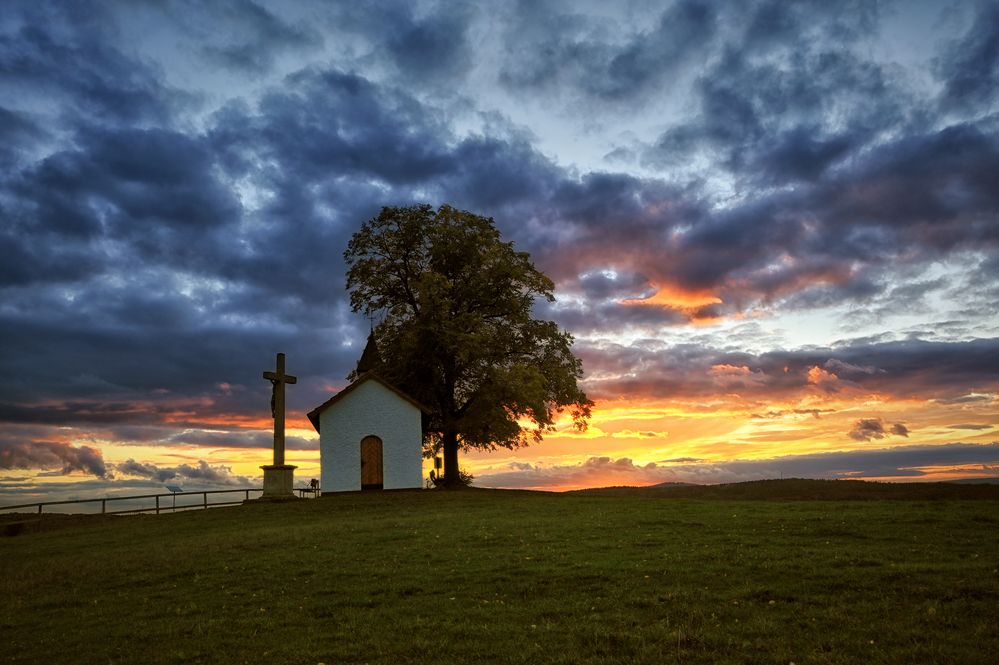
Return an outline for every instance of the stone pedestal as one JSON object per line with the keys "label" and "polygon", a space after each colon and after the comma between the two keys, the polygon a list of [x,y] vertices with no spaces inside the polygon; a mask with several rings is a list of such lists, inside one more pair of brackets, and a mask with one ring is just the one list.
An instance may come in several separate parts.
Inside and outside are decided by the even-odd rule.
{"label": "stone pedestal", "polygon": [[261,467],[264,473],[263,482],[263,493],[260,499],[267,501],[296,499],[293,488],[293,472],[297,467],[293,465],[282,464],[280,465],[266,465]]}

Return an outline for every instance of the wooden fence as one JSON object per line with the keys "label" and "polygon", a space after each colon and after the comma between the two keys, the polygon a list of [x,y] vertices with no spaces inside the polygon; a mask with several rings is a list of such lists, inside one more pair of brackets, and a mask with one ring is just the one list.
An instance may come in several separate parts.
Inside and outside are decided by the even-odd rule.
{"label": "wooden fence", "polygon": [[[141,495],[72,500],[36,502],[13,505],[0,506],[0,511],[14,511],[22,509],[31,509],[41,515],[45,506],[100,503],[100,514],[125,514],[151,512],[158,514],[161,512],[205,508],[239,504],[250,499],[250,493],[260,493],[264,490],[258,488],[245,488],[241,489],[211,490]],[[155,499],[154,505],[149,507],[133,508],[118,510],[108,510],[108,503],[121,501]],[[209,502],[208,495],[233,494],[242,494],[242,498],[235,500]],[[201,496],[201,502],[187,502],[177,505],[176,498],[188,496]],[[169,502],[161,501],[161,498],[172,498]]]}

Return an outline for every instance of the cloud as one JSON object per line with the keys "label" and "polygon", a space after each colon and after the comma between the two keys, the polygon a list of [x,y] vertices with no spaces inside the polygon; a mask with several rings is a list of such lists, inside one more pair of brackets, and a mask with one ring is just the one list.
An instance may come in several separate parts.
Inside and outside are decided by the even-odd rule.
{"label": "cloud", "polygon": [[118,475],[150,479],[161,483],[170,480],[186,480],[201,484],[232,486],[248,486],[252,484],[251,480],[246,477],[232,474],[231,467],[220,465],[213,466],[204,460],[199,460],[197,465],[182,464],[171,467],[164,467],[149,463],[141,463],[131,459],[113,466]]}
{"label": "cloud", "polygon": [[907,437],[910,431],[906,425],[902,423],[894,423],[891,425],[890,432],[892,434]]}
{"label": "cloud", "polygon": [[704,151],[718,151],[721,165],[750,180],[771,185],[817,180],[831,167],[872,138],[884,127],[903,121],[905,93],[882,66],[843,46],[875,31],[877,10],[833,9],[835,2],[823,8],[762,2],[751,4],[734,19],[749,25],[742,34],[730,34],[718,56],[697,79],[694,89],[700,113],[666,130],[644,155],[647,164],[663,167],[673,167]]}
{"label": "cloud", "polygon": [[[320,33],[306,22],[295,23],[284,20],[266,8],[252,1],[232,1],[207,4],[178,2],[163,9],[168,20],[182,20],[185,15],[195,17],[185,27],[207,42],[200,50],[210,60],[234,71],[255,74],[271,70],[278,55],[287,52],[311,51],[322,46],[323,39]],[[212,34],[207,34],[203,27],[205,23],[213,26]]]}
{"label": "cloud", "polygon": [[859,441],[869,441],[873,439],[882,439],[892,435],[908,437],[909,429],[902,423],[893,423],[887,431],[884,422],[878,418],[871,419],[861,419],[856,422],[853,427],[848,433],[849,438]]}
{"label": "cloud", "polygon": [[668,432],[664,431],[648,430],[642,430],[622,429],[614,432],[609,435],[613,438],[632,439],[664,439],[668,436]]}
{"label": "cloud", "polygon": [[547,465],[521,463],[506,470],[476,473],[476,485],[485,487],[559,489],[623,485],[641,486],[669,482],[685,482],[699,484],[729,483],[783,477],[825,478],[891,478],[911,480],[926,476],[931,470],[943,467],[967,468],[976,467],[987,476],[999,460],[999,443],[980,445],[956,443],[947,445],[901,446],[892,448],[786,456],[757,460],[735,460],[714,462],[685,458],[640,464],[629,458],[592,457],[580,463]]}
{"label": "cloud", "polygon": [[987,109],[997,98],[999,87],[999,49],[995,46],[999,40],[999,7],[990,2],[975,3],[975,13],[966,32],[949,43],[944,51],[935,58],[935,72],[944,86],[941,96],[941,105],[948,110]]}
{"label": "cloud", "polygon": [[0,441],[0,469],[32,469],[55,470],[62,475],[68,475],[77,471],[93,475],[99,478],[110,478],[111,474],[100,450],[89,446],[75,446],[65,443],[46,441],[36,441],[19,443],[8,441]]}
{"label": "cloud", "polygon": [[456,81],[464,77],[472,67],[474,43],[469,33],[472,13],[468,6],[452,3],[442,3],[420,16],[416,16],[411,4],[403,2],[400,6],[378,16],[378,24],[376,29],[368,33],[376,39],[375,48],[389,55],[400,77],[428,81],[440,86],[453,86]]}
{"label": "cloud", "polygon": [[963,423],[948,426],[951,429],[982,430],[992,429],[995,425],[985,424]]}
{"label": "cloud", "polygon": [[816,419],[820,418],[823,413],[834,413],[836,409],[823,409],[815,408],[813,409],[770,410],[764,413],[753,413],[750,417],[754,419],[777,419],[782,418],[788,415],[809,415]]}
{"label": "cloud", "polygon": [[625,34],[622,39],[608,39],[606,22],[546,6],[523,3],[518,6],[504,34],[505,48],[511,56],[500,67],[499,80],[504,86],[519,93],[548,89],[556,92],[563,89],[572,96],[581,95],[591,103],[625,104],[644,99],[672,77],[679,67],[705,51],[717,29],[716,9],[712,4],[695,0],[681,0],[674,3],[647,27]]}
{"label": "cloud", "polygon": [[34,144],[46,138],[47,133],[28,114],[0,106],[0,166],[7,168],[12,168],[27,157],[25,153],[31,149]]}
{"label": "cloud", "polygon": [[101,124],[166,122],[176,109],[190,102],[189,95],[165,85],[161,71],[153,65],[129,56],[117,46],[115,27],[117,23],[109,6],[78,3],[36,2],[9,4],[0,23],[0,88],[22,104],[34,102],[49,112],[62,111],[63,120],[93,122]]}
{"label": "cloud", "polygon": [[[700,399],[717,394],[724,384],[736,386],[743,399],[768,402],[814,395],[836,394],[844,398],[872,392],[899,398],[935,399],[950,403],[985,403],[991,400],[999,363],[999,340],[987,339],[948,343],[913,340],[868,343],[864,340],[845,342],[830,348],[817,347],[756,353],[738,350],[743,344],[724,335],[706,335],[701,338],[671,343],[638,341],[629,345],[604,341],[579,343],[577,347],[587,370],[586,393],[597,399],[625,394],[636,397]],[[878,367],[874,373],[853,370],[847,380],[824,369],[833,359],[851,367]],[[716,367],[736,368],[736,373],[720,374]],[[726,349],[726,341],[735,345]]]}
{"label": "cloud", "polygon": [[[237,448],[249,448],[270,449],[273,445],[273,431],[265,431],[230,430],[224,431],[184,430],[178,433],[173,433],[161,440],[163,445],[171,445],[179,443],[204,447]],[[286,450],[319,450],[319,439],[307,439],[303,437],[286,435],[285,441]]]}
{"label": "cloud", "polygon": [[[185,134],[161,129],[89,128],[76,133],[76,147],[55,153],[24,170],[3,196],[8,212],[17,220],[15,236],[10,237],[26,260],[11,273],[6,285],[79,279],[124,267],[141,266],[143,262],[166,263],[172,268],[203,272],[211,262],[226,263],[231,261],[226,241],[241,210],[233,192],[216,178],[214,159],[203,141]],[[105,243],[128,251],[108,251],[103,257],[92,252],[93,243]],[[75,262],[76,268],[58,269],[58,262]],[[41,237],[49,241],[42,247],[37,243]],[[82,254],[84,263],[73,260]]]}
{"label": "cloud", "polygon": [[871,375],[885,372],[873,366],[865,366],[863,367],[851,364],[837,358],[831,358],[824,363],[824,367],[829,370],[841,374],[858,374]]}
{"label": "cloud", "polygon": [[939,403],[947,405],[978,404],[990,403],[997,398],[995,394],[987,392],[977,392],[973,391],[965,394],[964,393],[948,398],[941,398],[934,400]]}

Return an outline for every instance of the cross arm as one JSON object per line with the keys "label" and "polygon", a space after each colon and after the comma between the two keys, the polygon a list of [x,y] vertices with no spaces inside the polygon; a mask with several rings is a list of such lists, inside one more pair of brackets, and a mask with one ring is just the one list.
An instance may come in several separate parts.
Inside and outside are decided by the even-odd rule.
{"label": "cross arm", "polygon": [[273,381],[279,381],[288,384],[293,384],[297,383],[297,377],[291,375],[274,373],[276,372],[265,371],[263,374],[263,378]]}

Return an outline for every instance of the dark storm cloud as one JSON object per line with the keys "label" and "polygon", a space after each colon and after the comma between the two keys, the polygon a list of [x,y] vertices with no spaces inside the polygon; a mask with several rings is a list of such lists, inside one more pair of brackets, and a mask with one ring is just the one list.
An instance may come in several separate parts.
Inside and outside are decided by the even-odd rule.
{"label": "dark storm cloud", "polygon": [[[436,204],[444,201],[486,214],[503,212],[542,201],[562,173],[517,134],[454,136],[444,122],[442,112],[393,87],[377,84],[356,74],[333,69],[313,68],[294,73],[252,107],[233,105],[218,113],[208,137],[229,172],[269,194],[267,202],[249,216],[262,223],[244,239],[254,245],[282,247],[278,256],[253,255],[245,257],[234,270],[241,280],[283,293],[301,294],[309,300],[343,298],[341,252],[352,232],[383,205],[403,205],[429,199]],[[508,229],[515,240],[528,236],[530,229],[514,226]]]}
{"label": "dark storm cloud", "polygon": [[[609,298],[616,300],[638,297],[649,289],[648,280],[642,273],[596,270],[579,276],[576,286],[587,300],[593,299],[600,300]],[[562,282],[563,288],[571,285]]]}
{"label": "dark storm cloud", "polygon": [[643,330],[653,327],[682,325],[690,320],[688,316],[675,310],[657,307],[634,307],[611,301],[561,305],[555,308],[542,306],[537,309],[541,315],[556,321],[565,328],[581,335],[605,334],[609,329],[619,332],[633,328]]}
{"label": "dark storm cloud", "polygon": [[[226,326],[221,325],[180,327],[180,322],[171,322],[173,327],[157,331],[154,325],[139,329],[121,323],[119,329],[74,329],[55,324],[6,326],[3,339],[19,352],[5,354],[0,360],[2,370],[16,372],[19,378],[0,387],[3,417],[13,422],[149,423],[164,419],[180,424],[238,415],[264,417],[271,389],[259,374],[272,366],[277,348],[288,353],[290,370],[300,377],[300,385],[289,392],[289,408],[308,411],[329,396],[323,386],[328,377],[336,381],[346,375],[360,351],[326,338],[321,330],[294,334],[264,325]],[[231,383],[233,390],[227,394],[218,388],[220,382]]]}
{"label": "dark storm cloud", "polygon": [[[75,148],[52,154],[10,181],[5,204],[19,233],[22,254],[28,256],[67,252],[60,262],[74,266],[73,253],[130,261],[164,261],[176,268],[202,269],[213,265],[218,256],[227,251],[225,229],[238,219],[240,208],[234,193],[214,176],[215,160],[198,138],[163,129],[89,128],[77,132]],[[22,279],[52,280],[75,276],[49,267],[52,261],[41,260],[32,275],[14,274]],[[94,252],[98,240],[127,242],[130,251],[123,257],[110,257],[107,252]],[[126,267],[94,265],[91,258],[89,269]],[[51,241],[42,248],[37,241],[46,237]]]}
{"label": "dark storm cloud", "polygon": [[758,52],[767,52],[776,48],[795,49],[810,43],[831,41],[840,44],[849,44],[877,29],[879,17],[883,8],[879,3],[873,3],[862,0],[811,0],[790,4],[775,0],[764,0],[734,6],[734,11],[740,13],[742,20],[735,26],[735,33],[746,50]]}
{"label": "dark storm cloud", "polygon": [[[540,251],[542,264],[570,293],[579,276],[603,266],[643,274],[652,282],[717,294],[724,302],[717,314],[749,309],[760,303],[783,302],[792,309],[833,306],[843,302],[878,302],[886,314],[893,300],[897,309],[917,300],[916,285],[900,288],[889,283],[890,271],[919,267],[954,252],[994,247],[998,239],[994,217],[999,204],[993,184],[999,172],[999,134],[987,125],[965,123],[879,143],[840,169],[808,186],[756,196],[730,207],[712,210],[696,190],[618,174],[591,173],[578,180],[548,178],[556,184],[540,217],[548,221]],[[572,252],[562,252],[562,238],[571,239]],[[927,290],[941,285],[924,279]]]}
{"label": "dark storm cloud", "polygon": [[[406,186],[434,187],[447,178],[453,190],[482,203],[520,178],[526,191],[512,200],[525,200],[535,187],[522,157],[533,159],[549,180],[552,169],[523,142],[471,137],[447,147],[449,137],[429,111],[412,99],[342,72],[309,70],[288,79],[288,92],[266,95],[257,110],[232,108],[220,113],[207,136],[183,135],[167,130],[80,130],[78,147],[49,157],[22,173],[6,202],[23,218],[22,248],[31,248],[47,233],[53,241],[39,256],[56,256],[64,271],[49,270],[46,262],[28,263],[16,283],[45,280],[58,283],[47,289],[11,291],[3,335],[6,347],[22,351],[2,358],[5,369],[31,376],[30,388],[11,386],[4,410],[11,422],[148,422],[190,411],[205,417],[223,413],[252,413],[266,387],[252,383],[261,368],[247,369],[247,358],[267,361],[275,345],[308,365],[295,370],[301,377],[346,375],[357,351],[343,346],[349,327],[331,339],[322,327],[304,331],[312,322],[328,327],[330,314],[343,317],[340,253],[357,221],[375,212],[380,201],[395,203],[410,196]],[[219,172],[220,164],[236,177],[247,178],[274,197],[260,209],[244,212]],[[310,408],[326,397],[318,386],[306,384],[289,395],[293,408]],[[224,381],[248,390],[237,398],[217,395],[213,384]],[[370,178],[391,183],[397,196],[367,185],[371,198],[360,196]],[[113,400],[125,396],[145,403],[114,407]],[[187,403],[177,395],[209,397],[209,403]],[[60,397],[40,408],[30,402],[42,397]],[[30,358],[43,352],[48,361],[37,366]],[[93,251],[98,247],[114,248],[117,254]],[[497,193],[478,185],[492,181]],[[465,168],[479,158],[482,169]],[[73,251],[88,260],[71,261]],[[73,405],[72,396],[90,398]]]}
{"label": "dark storm cloud", "polygon": [[509,470],[483,472],[476,476],[476,484],[485,487],[519,488],[580,486],[649,485],[667,482],[682,482],[704,484],[740,482],[783,477],[797,477],[827,479],[874,478],[888,477],[914,479],[928,475],[924,468],[955,467],[979,471],[980,476],[995,476],[995,464],[999,461],[999,443],[980,445],[955,443],[930,446],[900,446],[895,448],[785,456],[759,460],[737,460],[718,462],[682,459],[640,464],[629,458],[592,457],[579,464],[550,465],[517,463],[510,465]]}
{"label": "dark storm cloud", "polygon": [[31,423],[56,425],[65,424],[119,423],[133,421],[155,421],[161,414],[152,409],[145,409],[132,402],[102,403],[86,402],[64,402],[59,404],[46,406],[24,405],[5,403],[0,405],[0,421],[11,423]]}
{"label": "dark storm cloud", "polygon": [[[3,356],[4,368],[33,378],[6,393],[4,410],[9,421],[148,422],[188,409],[206,415],[257,410],[247,404],[267,388],[253,382],[261,368],[247,369],[248,358],[267,361],[276,345],[300,363],[295,370],[301,378],[347,374],[357,351],[343,345],[354,333],[351,327],[328,331],[345,316],[340,255],[353,228],[382,205],[419,200],[410,188],[439,193],[444,187],[469,205],[517,203],[536,195],[538,184],[524,164],[533,160],[548,182],[555,170],[522,140],[472,136],[455,142],[436,112],[401,92],[334,69],[307,69],[292,75],[253,106],[234,104],[216,114],[204,135],[163,128],[78,126],[73,144],[12,175],[0,191],[0,202],[17,223],[0,238],[20,260],[7,263],[3,273],[9,287],[2,335],[5,347],[21,351]],[[231,186],[239,179],[263,191],[265,203],[247,211]],[[294,390],[289,397],[294,408],[310,408],[326,397],[317,385]],[[216,382],[250,389],[238,398],[216,394]],[[143,400],[133,408],[115,406],[116,399]],[[208,399],[209,403],[187,404],[178,396]],[[41,407],[31,403],[43,397],[58,397]],[[41,352],[47,362],[31,363]]]}
{"label": "dark storm cloud", "polygon": [[876,225],[898,239],[915,246],[924,245],[931,250],[948,250],[967,242],[995,243],[999,235],[993,217],[999,203],[999,194],[994,187],[999,168],[999,135],[993,125],[969,123],[959,123],[937,131],[913,134],[872,151],[853,171],[831,180],[816,192],[815,203],[827,212],[830,224],[845,229]]}
{"label": "dark storm cloud", "polygon": [[[874,221],[871,229],[836,235],[846,239],[835,256],[816,256],[797,219],[820,203],[805,196],[751,202],[709,217],[699,212],[700,201],[688,191],[668,194],[672,214],[652,214],[633,205],[661,199],[662,184],[611,174],[588,174],[576,182],[552,166],[523,141],[477,136],[455,142],[435,114],[412,98],[377,85],[357,75],[333,70],[313,70],[295,75],[254,110],[234,107],[218,115],[210,136],[211,147],[224,155],[223,163],[236,177],[254,171],[254,183],[277,194],[262,214],[271,218],[304,220],[300,225],[265,225],[251,244],[270,242],[286,248],[279,260],[286,266],[276,284],[260,256],[225,257],[223,247],[211,252],[212,242],[187,243],[180,257],[196,248],[202,262],[227,268],[234,279],[297,293],[318,291],[325,275],[311,268],[309,249],[338,243],[347,234],[334,228],[340,218],[364,218],[382,202],[415,200],[415,188],[478,209],[508,211],[519,201],[548,202],[537,226],[556,217],[571,238],[581,222],[592,237],[593,253],[615,247],[618,260],[633,258],[677,267],[657,272],[692,288],[729,288],[728,306],[717,308],[716,315],[751,303],[755,298],[773,298],[819,285],[798,299],[799,306],[817,306],[878,293],[884,286],[875,279],[846,269],[846,253],[854,261],[859,247],[886,246]],[[754,64],[730,51],[717,70],[722,76],[705,77],[704,95],[740,99],[737,83],[754,93],[746,117],[718,119],[716,133],[739,128],[737,135],[762,136],[754,118],[791,118],[777,140],[765,140],[767,153],[793,173],[820,176],[824,157],[847,149],[840,137],[816,138],[808,125],[795,124],[798,116],[830,111],[827,100],[842,98],[837,91],[852,90],[850,100],[884,100],[887,83],[879,70],[846,54],[820,51],[790,62],[789,72],[771,63]],[[780,19],[770,5],[756,8],[744,40],[757,51],[803,31],[804,15],[796,11]],[[710,7],[679,3],[661,19],[659,27],[710,16]],[[823,30],[841,39],[860,32],[871,17],[860,11],[855,26],[833,22]],[[60,218],[85,230],[97,224],[96,216],[62,207]],[[778,246],[801,256],[797,264],[774,272],[769,264]],[[847,104],[848,117],[886,122],[895,116],[879,108],[860,113]],[[149,252],[158,246],[171,251],[178,243],[142,236]],[[671,245],[666,242],[671,230],[695,224],[694,230]],[[829,248],[829,236],[820,230],[813,245]],[[740,108],[740,104],[709,104],[705,108]],[[831,197],[824,188],[813,191],[815,197]],[[560,277],[571,278],[573,269],[587,266],[570,266]],[[419,21],[444,20],[432,12]],[[389,191],[372,186],[371,180],[391,186]],[[62,189],[76,195],[84,192],[70,185]],[[194,169],[195,181],[211,183]],[[662,261],[676,254],[680,261]]]}
{"label": "dark storm cloud", "polygon": [[30,115],[0,106],[0,167],[7,169],[13,167],[18,162],[25,158],[24,152],[32,147],[34,143],[44,138],[46,133],[31,119]]}
{"label": "dark storm cloud", "polygon": [[715,34],[717,21],[715,8],[709,3],[696,0],[679,0],[663,11],[658,18],[621,40],[607,40],[604,22],[594,17],[584,17],[568,8],[564,11],[545,4],[525,2],[518,5],[504,35],[505,46],[510,56],[501,66],[499,77],[503,85],[516,92],[565,89],[572,96],[580,94],[592,101],[617,104],[630,102],[645,97],[669,79],[676,69],[704,51]]}
{"label": "dark storm cloud", "polygon": [[32,469],[57,470],[64,475],[77,471],[94,475],[100,478],[106,478],[110,475],[100,450],[89,446],[75,446],[61,442],[43,441],[17,442],[11,441],[0,441],[0,469]]}
{"label": "dark storm cloud", "polygon": [[[525,238],[524,246],[535,254],[544,270],[570,293],[578,289],[577,283],[582,275],[598,270],[612,269],[622,274],[639,274],[651,283],[642,291],[652,293],[651,281],[668,277],[676,260],[677,230],[706,222],[710,217],[707,205],[696,190],[661,181],[617,173],[591,172],[578,178],[540,168],[532,173],[536,182],[547,182],[546,195],[530,214],[535,221],[531,226],[532,238]],[[643,292],[628,294],[639,297]]]}
{"label": "dark storm cloud", "polygon": [[693,120],[667,130],[644,155],[648,164],[666,167],[680,163],[701,151],[716,152],[727,169],[756,183],[771,186],[797,181],[814,181],[837,162],[875,137],[877,132],[905,121],[907,95],[880,66],[859,59],[844,50],[819,50],[813,45],[803,45],[800,51],[775,57],[757,58],[745,50],[726,50],[717,63],[699,79],[695,89],[700,112]]}
{"label": "dark storm cloud", "polygon": [[476,63],[477,48],[470,31],[472,22],[480,12],[489,21],[493,6],[485,8],[469,2],[429,2],[418,5],[404,0],[378,0],[364,3],[318,3],[314,13],[323,17],[331,30],[349,42],[358,44],[348,58],[360,66],[371,62],[384,67],[394,80],[404,84],[418,83],[418,87],[427,86],[440,93],[455,94],[457,85]]}
{"label": "dark storm cloud", "polygon": [[719,340],[708,338],[704,342],[662,345],[577,344],[589,374],[602,377],[587,383],[587,393],[595,398],[625,395],[661,398],[698,398],[717,394],[721,390],[737,390],[746,399],[769,400],[798,396],[807,391],[830,393],[857,391],[881,393],[898,397],[945,400],[967,400],[969,394],[982,393],[981,401],[988,401],[996,385],[995,377],[999,368],[999,341],[991,339],[947,343],[916,340],[875,343],[853,342],[836,347],[778,351],[756,354],[725,349]]}
{"label": "dark storm cloud", "polygon": [[106,4],[87,2],[59,3],[41,2],[7,2],[0,23],[0,88],[16,99],[42,106],[48,114],[56,110],[51,103],[59,104],[65,113],[64,120],[109,123],[163,122],[169,117],[173,108],[188,103],[191,99],[181,91],[168,89],[164,84],[162,74],[156,67],[125,55],[116,45],[116,21]]}
{"label": "dark storm cloud", "polygon": [[[227,2],[200,3],[196,2],[173,2],[163,8],[167,16],[182,21],[184,16],[196,16],[197,26],[192,20],[187,26],[188,30],[209,42],[201,49],[207,58],[233,70],[254,73],[266,71],[272,67],[277,56],[287,51],[309,51],[322,46],[323,38],[315,28],[303,22],[297,23],[286,21],[259,4],[248,0],[231,0]],[[214,31],[210,34],[203,28],[203,24],[224,27],[222,36]]]}
{"label": "dark storm cloud", "polygon": [[[294,175],[308,182],[350,174],[357,178],[374,178],[397,186],[433,177],[446,167],[447,152],[440,140],[449,138],[448,130],[412,96],[376,84],[357,74],[333,69],[310,68],[289,75],[282,85],[264,96],[253,110],[234,105],[219,113],[211,136],[215,147],[228,157],[230,168],[250,168],[254,156],[278,159],[283,166],[296,168]],[[262,176],[279,176],[264,172]]]}
{"label": "dark storm cloud", "polygon": [[[293,326],[336,321],[341,288],[327,286],[340,281],[341,270],[317,260],[317,248],[342,247],[346,236],[330,237],[312,215],[277,235],[283,224],[255,224],[247,231],[246,215],[223,168],[215,137],[161,128],[82,124],[77,125],[71,144],[0,179],[0,207],[9,221],[0,236],[9,259],[0,271],[6,289],[2,331],[3,346],[19,353],[3,355],[1,365],[26,377],[3,395],[5,419],[15,422],[150,422],[184,408],[204,414],[253,411],[247,401],[267,388],[252,382],[262,367],[248,372],[247,359],[271,363],[275,341],[292,357],[311,362],[297,371],[303,377],[347,372],[353,352],[315,329],[293,332]],[[293,407],[309,408],[326,396],[316,385],[289,395]],[[251,389],[242,399],[215,395],[214,384],[225,381]],[[8,124],[6,133],[29,138],[39,135],[27,121]],[[209,404],[184,404],[199,393],[213,398]],[[102,63],[87,62],[82,52],[79,67],[104,68]],[[374,155],[380,146],[368,145],[360,149]],[[332,179],[351,167],[343,166],[330,174]],[[251,159],[265,156],[248,146]],[[288,145],[286,156],[295,154],[297,145]],[[10,112],[11,119],[22,120],[25,114]],[[32,402],[50,397],[42,408]],[[44,32],[44,21],[31,29]],[[306,281],[310,289],[294,288]]]}
{"label": "dark storm cloud", "polygon": [[382,46],[402,76],[430,80],[443,85],[453,85],[455,81],[465,75],[473,63],[473,47],[468,33],[471,10],[459,4],[442,3],[420,18],[414,15],[412,3],[404,2],[379,16],[379,22],[368,34],[374,37],[376,48]]}
{"label": "dark storm cloud", "polygon": [[[696,222],[672,244],[661,241],[649,247],[647,254],[671,259],[658,276],[692,289],[709,289],[722,296],[731,311],[784,299],[783,306],[794,309],[869,301],[885,294],[890,287],[884,268],[922,264],[956,250],[995,246],[997,202],[994,183],[999,172],[999,133],[994,121],[951,119],[951,125],[933,117],[933,101],[910,90],[897,68],[865,59],[862,51],[844,45],[876,27],[877,13],[859,11],[846,23],[812,6],[805,12],[767,2],[757,6],[745,34],[729,34],[730,43],[694,86],[700,114],[667,130],[645,154],[646,164],[669,169],[698,155],[711,157],[747,186],[781,188],[718,210]],[[976,59],[983,60],[992,24],[973,29]],[[639,256],[636,268],[655,275],[649,267],[655,259]]]}
{"label": "dark storm cloud", "polygon": [[653,273],[656,257],[672,259],[657,271],[661,276],[690,289],[711,289],[727,303],[742,305],[792,296],[791,307],[810,307],[861,301],[878,296],[889,288],[879,270],[924,264],[956,251],[992,248],[999,242],[999,227],[994,223],[999,200],[994,184],[999,176],[999,132],[987,125],[964,123],[925,133],[916,133],[872,147],[846,167],[810,186],[765,195],[701,218],[672,242],[654,238],[635,254],[631,267]]}
{"label": "dark storm cloud", "polygon": [[697,80],[694,89],[698,112],[693,119],[666,130],[644,156],[649,165],[668,167],[681,163],[700,152],[710,151],[730,170],[757,183],[771,185],[797,181],[813,181],[851,151],[863,145],[878,130],[902,120],[906,95],[883,67],[856,56],[849,46],[861,37],[872,34],[877,27],[878,7],[872,3],[801,3],[757,2],[724,7],[727,27],[714,58]]}
{"label": "dark storm cloud", "polygon": [[966,32],[950,44],[936,60],[936,72],[945,87],[940,101],[945,109],[963,111],[969,109],[994,110],[994,103],[999,97],[999,6],[995,3],[984,0],[977,3],[977,8]]}
{"label": "dark storm cloud", "polygon": [[350,227],[339,231],[345,239],[357,224],[357,212],[373,213],[381,203],[397,204],[417,200],[414,189],[463,201],[472,206],[492,208],[546,196],[546,188],[563,175],[521,136],[509,134],[456,138],[446,124],[441,110],[427,105],[398,88],[377,84],[355,73],[338,70],[311,68],[293,74],[251,109],[236,104],[218,113],[209,138],[230,172],[254,178],[256,184],[278,195],[263,214],[304,214],[314,219],[323,204],[349,220]]}

